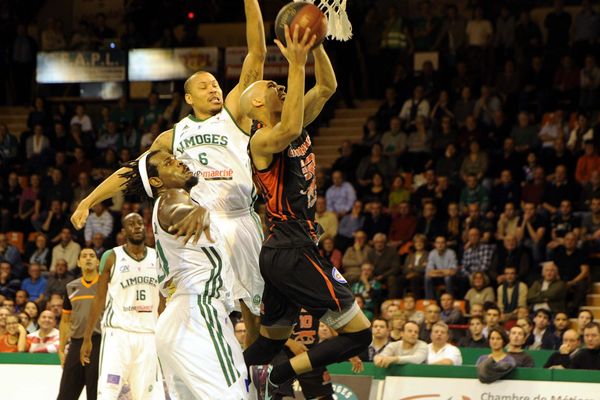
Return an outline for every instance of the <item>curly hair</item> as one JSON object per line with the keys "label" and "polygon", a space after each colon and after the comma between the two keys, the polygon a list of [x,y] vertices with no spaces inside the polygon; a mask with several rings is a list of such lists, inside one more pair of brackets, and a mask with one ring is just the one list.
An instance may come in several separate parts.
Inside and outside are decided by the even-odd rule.
{"label": "curly hair", "polygon": [[[124,196],[137,196],[140,198],[149,200],[145,190],[143,184],[138,168],[139,168],[139,160],[133,160],[122,164],[121,165],[122,167],[129,168],[129,171],[120,174],[119,176],[125,179],[125,181],[121,186],[124,190]],[[156,150],[151,152],[147,155],[146,162],[147,173],[149,178],[158,176],[158,168],[150,162],[152,157],[160,151]],[[152,188],[153,194],[155,194],[154,188]]]}

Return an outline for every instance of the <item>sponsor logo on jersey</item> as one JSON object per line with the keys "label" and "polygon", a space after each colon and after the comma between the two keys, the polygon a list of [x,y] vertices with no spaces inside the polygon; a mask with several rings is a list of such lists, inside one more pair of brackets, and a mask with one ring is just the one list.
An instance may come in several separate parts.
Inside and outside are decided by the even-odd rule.
{"label": "sponsor logo on jersey", "polygon": [[332,276],[337,282],[342,283],[347,283],[346,279],[343,276],[337,269],[338,268],[333,267],[332,272]]}
{"label": "sponsor logo on jersey", "polygon": [[253,298],[253,303],[256,305],[260,304],[261,300],[261,296],[257,294]]}
{"label": "sponsor logo on jersey", "polygon": [[201,171],[195,172],[195,175],[209,181],[212,180],[232,180],[234,173],[233,169],[230,168],[222,170],[217,170]]}
{"label": "sponsor logo on jersey", "polygon": [[[125,273],[130,271],[129,265],[121,265],[119,269],[120,272]],[[123,259],[122,261],[124,261]]]}
{"label": "sponsor logo on jersey", "polygon": [[288,149],[288,156],[291,157],[302,157],[306,154],[309,149],[311,145],[311,141],[309,135],[306,135],[306,137],[303,143],[297,147],[293,148],[290,146]]}
{"label": "sponsor logo on jersey", "polygon": [[180,141],[179,145],[176,150],[181,153],[190,148],[206,145],[221,146],[227,146],[229,138],[225,136],[218,134],[211,134],[207,133],[205,134],[200,134],[191,136]]}
{"label": "sponsor logo on jersey", "polygon": [[107,383],[112,384],[118,385],[120,381],[120,375],[108,374],[107,377]]}
{"label": "sponsor logo on jersey", "polygon": [[125,280],[120,282],[120,286],[124,289],[130,286],[135,285],[143,284],[144,285],[156,286],[158,284],[158,280],[156,278],[147,276],[137,276],[135,277],[129,278]]}

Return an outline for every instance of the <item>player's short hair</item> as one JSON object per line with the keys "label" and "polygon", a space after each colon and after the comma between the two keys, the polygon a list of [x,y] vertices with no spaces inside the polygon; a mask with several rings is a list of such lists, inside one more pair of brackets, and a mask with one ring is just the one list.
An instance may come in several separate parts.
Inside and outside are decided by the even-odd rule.
{"label": "player's short hair", "polygon": [[[130,169],[126,172],[119,175],[126,180],[122,185],[124,189],[124,195],[129,196],[137,196],[142,199],[147,199],[147,195],[138,169],[139,167],[139,160],[133,160],[122,164],[122,166]],[[159,150],[150,152],[147,156],[146,161],[147,174],[149,178],[158,176],[158,170],[156,166],[150,162],[153,156],[157,154]],[[152,189],[154,193],[154,188],[152,188]]]}

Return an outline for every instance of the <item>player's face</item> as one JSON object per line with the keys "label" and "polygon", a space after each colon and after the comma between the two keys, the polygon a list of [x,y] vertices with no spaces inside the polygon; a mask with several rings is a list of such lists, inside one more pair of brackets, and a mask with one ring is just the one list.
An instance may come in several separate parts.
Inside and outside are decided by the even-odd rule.
{"label": "player's face", "polygon": [[286,95],[285,86],[279,85],[273,81],[265,81],[263,86],[263,90],[266,108],[271,112],[277,112],[281,111]]}
{"label": "player's face", "polygon": [[136,245],[142,244],[145,240],[145,231],[144,222],[142,218],[139,214],[133,213],[126,216],[123,222],[123,226],[125,231],[126,240]]}
{"label": "player's face", "polygon": [[77,264],[84,271],[89,273],[95,271],[98,267],[99,261],[95,252],[93,249],[83,249],[80,253]]}
{"label": "player's face", "polygon": [[204,72],[205,73],[200,73],[192,79],[185,97],[186,102],[192,106],[194,110],[213,115],[221,111],[223,104],[223,93],[216,78],[212,74]]}
{"label": "player's face", "polygon": [[152,160],[157,167],[159,177],[165,189],[184,189],[189,191],[191,188],[197,184],[198,178],[194,176],[190,169],[184,163],[177,159],[171,154],[164,152],[162,152],[155,155]]}

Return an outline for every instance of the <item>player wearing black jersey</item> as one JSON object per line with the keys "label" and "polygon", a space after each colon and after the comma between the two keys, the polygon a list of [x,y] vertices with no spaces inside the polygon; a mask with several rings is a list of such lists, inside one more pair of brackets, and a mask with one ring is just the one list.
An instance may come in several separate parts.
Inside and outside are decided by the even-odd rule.
{"label": "player wearing black jersey", "polygon": [[[322,45],[314,49],[316,85],[304,95],[305,66],[308,52],[316,39],[307,28],[302,39],[297,38],[299,29],[295,29],[292,39],[287,26],[285,30],[287,47],[275,41],[289,63],[288,90],[272,81],[258,81],[246,89],[239,100],[242,111],[255,121],[249,146],[255,181],[267,203],[269,234],[263,245],[259,260],[261,273],[265,281],[263,297],[264,312],[261,316],[260,337],[244,353],[246,365],[260,365],[269,363],[285,344],[302,307],[336,330],[340,335],[327,341],[317,344],[306,352],[274,365],[267,381],[275,387],[293,377],[336,362],[341,362],[359,353],[371,343],[370,323],[355,303],[351,290],[342,275],[325,259],[321,257],[317,248],[318,230],[315,221],[316,184],[315,179],[316,162],[310,138],[304,128],[316,118],[336,87],[335,74]],[[268,385],[265,399],[271,399],[273,389]]]}

